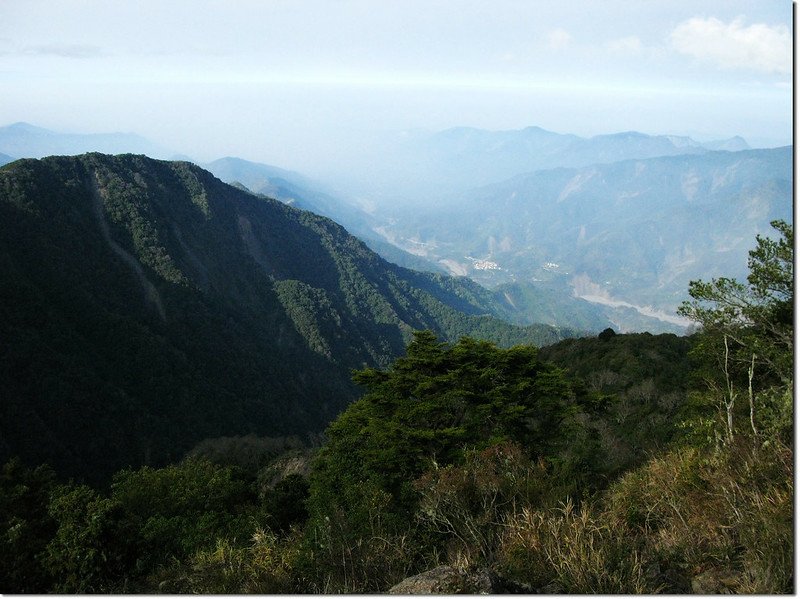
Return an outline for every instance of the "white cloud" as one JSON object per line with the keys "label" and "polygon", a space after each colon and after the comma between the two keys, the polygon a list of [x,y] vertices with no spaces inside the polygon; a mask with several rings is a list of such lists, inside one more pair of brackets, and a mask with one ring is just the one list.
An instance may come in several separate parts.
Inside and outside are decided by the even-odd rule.
{"label": "white cloud", "polygon": [[629,36],[622,38],[616,39],[606,43],[605,45],[607,49],[614,53],[627,54],[637,54],[642,51],[642,43],[638,36]]}
{"label": "white cloud", "polygon": [[548,33],[548,44],[551,49],[557,50],[566,47],[572,40],[571,34],[562,28],[556,28]]}
{"label": "white cloud", "polygon": [[705,18],[695,17],[681,23],[670,33],[670,42],[677,51],[717,65],[724,68],[746,68],[760,71],[786,74],[791,72],[791,61],[792,41],[789,29],[784,25],[771,26],[761,23],[745,26],[741,17],[727,23],[715,18]]}

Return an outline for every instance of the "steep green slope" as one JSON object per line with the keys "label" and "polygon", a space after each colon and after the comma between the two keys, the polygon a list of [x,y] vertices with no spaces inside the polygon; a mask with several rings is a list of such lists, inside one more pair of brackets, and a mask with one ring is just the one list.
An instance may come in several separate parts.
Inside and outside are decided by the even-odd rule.
{"label": "steep green slope", "polygon": [[568,289],[540,284],[515,282],[498,286],[493,291],[495,297],[501,306],[505,319],[518,324],[537,322],[555,325],[570,321],[575,327],[598,332],[614,324],[604,315],[601,308],[582,299],[573,297]]}
{"label": "steep green slope", "polygon": [[101,479],[122,466],[164,462],[178,457],[200,439],[224,435],[301,433],[320,430],[355,397],[349,369],[386,363],[402,352],[414,329],[430,328],[447,339],[466,333],[502,343],[552,343],[568,332],[544,326],[515,327],[491,318],[481,288],[429,273],[416,273],[387,263],[332,221],[231,187],[190,163],[155,161],[142,156],[89,155],[18,161],[0,170],[0,384],[4,391],[0,417],[0,460],[17,453],[30,462],[47,461],[64,474]]}

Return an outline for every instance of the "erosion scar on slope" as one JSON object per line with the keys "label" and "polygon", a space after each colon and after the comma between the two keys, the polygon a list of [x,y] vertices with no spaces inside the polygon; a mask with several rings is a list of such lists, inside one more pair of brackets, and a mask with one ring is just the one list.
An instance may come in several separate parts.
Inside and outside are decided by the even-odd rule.
{"label": "erosion scar on slope", "polygon": [[94,180],[88,185],[95,217],[105,240],[116,254],[134,271],[142,289],[146,303],[150,304],[157,312],[162,321],[166,321],[166,315],[160,295],[156,288],[145,275],[141,266],[134,256],[133,256],[112,239],[108,224],[106,220],[103,202],[103,196],[106,192],[101,188],[98,178],[98,174],[94,172]]}

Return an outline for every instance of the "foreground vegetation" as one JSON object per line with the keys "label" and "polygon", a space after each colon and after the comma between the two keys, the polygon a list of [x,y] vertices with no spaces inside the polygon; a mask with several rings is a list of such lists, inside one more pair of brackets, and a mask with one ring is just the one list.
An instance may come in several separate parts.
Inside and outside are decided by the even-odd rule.
{"label": "foreground vegetation", "polygon": [[446,563],[461,569],[486,568],[532,592],[577,593],[793,593],[792,228],[778,222],[779,242],[758,237],[747,284],[726,279],[693,283],[682,312],[701,323],[704,331],[691,337],[601,334],[598,338],[565,342],[542,351],[523,346],[506,349],[468,338],[445,344],[429,332],[417,332],[404,355],[385,369],[362,369],[353,378],[366,392],[328,428],[325,441],[311,461],[294,440],[229,439],[206,442],[178,465],[120,471],[105,488],[59,483],[50,467],[30,469],[12,460],[0,476],[0,550],[5,568],[0,571],[0,591],[13,592],[285,593],[290,592],[384,592],[405,577]]}

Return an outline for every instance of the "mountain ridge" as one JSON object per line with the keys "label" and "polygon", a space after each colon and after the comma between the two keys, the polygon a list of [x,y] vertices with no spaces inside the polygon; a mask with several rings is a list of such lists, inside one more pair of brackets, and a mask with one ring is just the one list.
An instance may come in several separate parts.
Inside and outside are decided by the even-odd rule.
{"label": "mountain ridge", "polygon": [[362,167],[371,173],[371,180],[351,187],[353,193],[370,196],[388,212],[396,202],[410,202],[418,204],[453,202],[458,195],[473,188],[501,182],[522,173],[561,167],[577,168],[629,159],[643,159],[668,155],[703,154],[716,149],[742,150],[750,146],[740,137],[701,143],[687,136],[653,135],[632,131],[597,135],[589,137],[557,133],[535,126],[520,129],[494,131],[469,127],[456,127],[437,132],[413,131],[399,136],[368,158]]}

